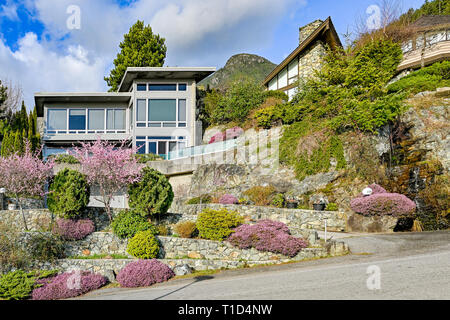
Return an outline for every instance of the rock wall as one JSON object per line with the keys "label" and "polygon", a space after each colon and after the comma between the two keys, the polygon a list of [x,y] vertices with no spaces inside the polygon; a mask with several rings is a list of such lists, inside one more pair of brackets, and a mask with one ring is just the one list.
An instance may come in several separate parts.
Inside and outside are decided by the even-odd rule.
{"label": "rock wall", "polygon": [[186,205],[181,201],[175,201],[170,209],[171,212],[182,212],[183,216],[180,221],[190,220],[195,221],[197,213],[201,212],[205,208],[210,208],[216,210],[223,208],[236,211],[241,215],[246,217],[247,221],[255,222],[264,219],[268,219],[282,222],[293,228],[306,229],[323,230],[325,220],[327,220],[327,230],[332,231],[345,231],[347,218],[346,214],[338,211],[319,211],[299,209],[290,209],[259,206],[237,205],[207,204],[197,205]]}
{"label": "rock wall", "polygon": [[[259,258],[259,260],[239,260],[235,258],[229,260],[224,258],[218,259],[188,258],[190,257],[175,259],[167,258],[158,260],[168,265],[177,272],[177,268],[186,265],[197,271],[202,270],[232,269],[242,267],[250,267],[258,265],[277,264],[295,261],[299,261],[323,257],[343,255],[348,253],[348,246],[343,242],[332,241],[324,248],[304,248],[298,255],[293,258],[280,258],[279,255],[268,256],[249,255],[249,257]],[[95,272],[103,275],[113,282],[116,276],[123,267],[136,259],[61,259],[54,262],[37,262],[32,266],[37,269],[44,269],[46,270],[57,269],[61,271],[86,270]],[[267,260],[260,259],[267,256]]]}

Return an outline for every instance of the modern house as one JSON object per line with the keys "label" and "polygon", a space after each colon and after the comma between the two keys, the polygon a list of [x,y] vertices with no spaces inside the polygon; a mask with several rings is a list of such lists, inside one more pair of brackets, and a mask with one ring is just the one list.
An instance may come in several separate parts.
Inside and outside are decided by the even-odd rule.
{"label": "modern house", "polygon": [[402,47],[403,59],[396,70],[400,72],[409,69],[415,69],[443,60],[448,60],[450,57],[450,15],[429,15],[427,16],[423,16],[408,26],[409,35],[408,40],[404,41]]}
{"label": "modern house", "polygon": [[329,16],[325,21],[317,20],[299,28],[299,46],[278,65],[263,81],[263,85],[269,90],[280,90],[285,92],[291,98],[295,94],[298,87],[298,80],[306,79],[314,74],[314,70],[318,69],[321,65],[328,46],[329,48],[343,47],[331,20]]}
{"label": "modern house", "polygon": [[128,67],[117,92],[85,93],[36,93],[34,97],[37,109],[38,121],[44,148],[44,158],[52,154],[64,153],[79,141],[92,141],[98,138],[118,143],[127,140],[138,148],[138,153],[154,153],[165,157],[170,152],[201,144],[201,122],[196,120],[196,83],[215,72],[215,68],[209,67]]}

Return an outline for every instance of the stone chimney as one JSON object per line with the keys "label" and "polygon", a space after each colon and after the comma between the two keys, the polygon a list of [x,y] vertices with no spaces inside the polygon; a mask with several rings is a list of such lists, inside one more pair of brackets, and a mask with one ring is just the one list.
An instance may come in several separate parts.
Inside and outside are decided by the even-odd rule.
{"label": "stone chimney", "polygon": [[304,26],[299,28],[299,44],[300,44],[312,33],[323,23],[323,21],[319,19],[316,20]]}

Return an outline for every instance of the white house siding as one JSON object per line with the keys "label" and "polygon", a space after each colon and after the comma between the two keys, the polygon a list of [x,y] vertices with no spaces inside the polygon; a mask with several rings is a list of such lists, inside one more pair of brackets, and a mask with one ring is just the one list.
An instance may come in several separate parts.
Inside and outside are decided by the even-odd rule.
{"label": "white house siding", "polygon": [[287,68],[282,69],[278,75],[278,89],[282,88],[288,85],[287,76]]}

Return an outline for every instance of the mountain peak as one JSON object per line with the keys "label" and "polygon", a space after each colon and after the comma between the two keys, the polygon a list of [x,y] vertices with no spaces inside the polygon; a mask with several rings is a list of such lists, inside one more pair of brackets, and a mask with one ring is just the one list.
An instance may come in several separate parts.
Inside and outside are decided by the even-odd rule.
{"label": "mountain peak", "polygon": [[262,82],[267,75],[276,67],[276,65],[263,57],[257,55],[246,53],[234,54],[229,58],[224,67],[220,69],[210,76],[199,83],[205,87],[209,84],[211,88],[221,89],[225,89],[229,86],[231,82],[237,78],[244,76],[256,80],[254,81]]}

